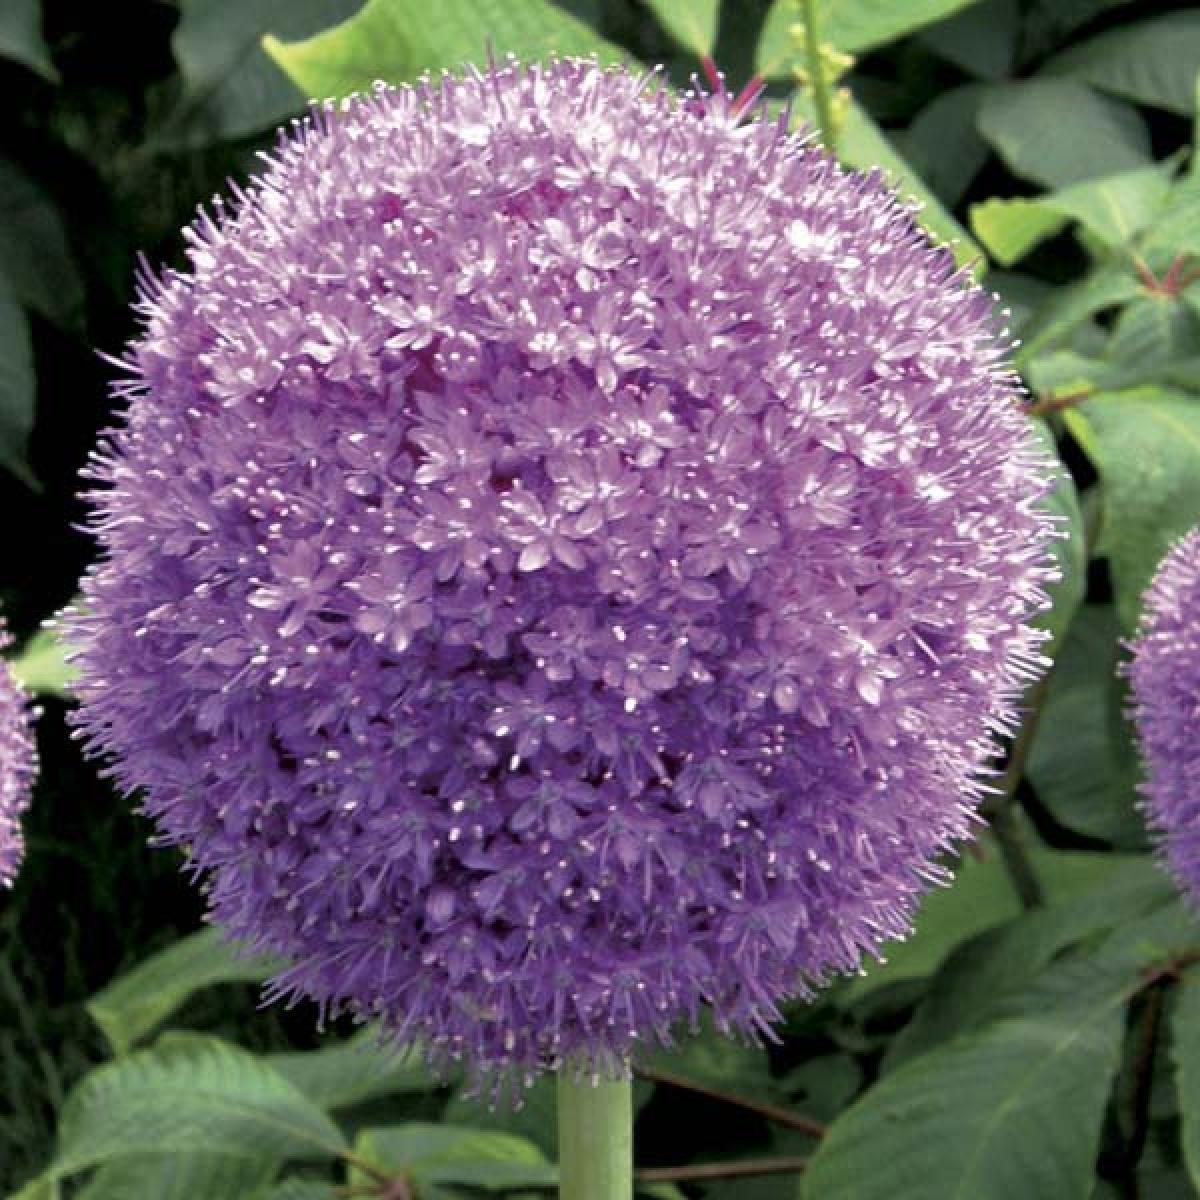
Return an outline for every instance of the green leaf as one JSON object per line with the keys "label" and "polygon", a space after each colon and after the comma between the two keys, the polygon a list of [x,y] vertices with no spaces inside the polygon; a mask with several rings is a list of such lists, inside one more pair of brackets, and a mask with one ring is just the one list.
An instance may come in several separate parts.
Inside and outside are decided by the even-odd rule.
{"label": "green leaf", "polygon": [[[360,1134],[354,1148],[356,1155],[383,1170],[410,1174],[422,1196],[441,1194],[441,1189],[450,1185],[467,1186],[487,1192],[513,1192],[524,1186],[539,1188],[555,1185],[558,1172],[537,1147],[525,1139],[501,1132],[456,1126],[413,1123],[398,1126],[369,1129]],[[367,1182],[359,1173],[351,1172],[351,1182]]]}
{"label": "green leaf", "polygon": [[1014,66],[1020,22],[1019,0],[982,0],[961,12],[922,31],[919,39],[933,51],[973,76],[994,81],[1011,75]]}
{"label": "green leaf", "polygon": [[489,53],[499,57],[512,51],[528,63],[553,55],[596,55],[604,62],[620,61],[626,55],[579,20],[544,0],[440,0],[436,20],[430,20],[426,0],[370,0],[356,16],[308,40],[285,43],[273,34],[262,39],[265,50],[310,97],[340,97],[369,88],[377,80],[395,83],[416,79],[425,71],[457,70],[469,63],[484,64]]}
{"label": "green leaf", "polygon": [[83,286],[68,243],[64,225],[54,205],[38,184],[13,163],[0,158],[0,275],[6,276],[17,299],[46,318],[65,327],[79,329],[83,316]]}
{"label": "green leaf", "polygon": [[221,930],[213,927],[188,936],[148,959],[104,988],[87,1003],[87,1011],[100,1028],[117,1055],[125,1054],[187,1000],[196,990],[219,983],[260,983],[281,968],[281,963],[259,956],[240,957],[234,944],[225,939]]}
{"label": "green leaf", "polygon": [[128,1156],[208,1154],[254,1162],[331,1157],[347,1147],[340,1131],[330,1118],[260,1059],[235,1046],[208,1036],[175,1034],[153,1046],[92,1070],[70,1093],[60,1114],[57,1153],[41,1179],[57,1179]]}
{"label": "green leaf", "polygon": [[1181,1121],[1180,1139],[1183,1157],[1192,1183],[1200,1190],[1200,971],[1193,967],[1185,973],[1177,988],[1171,1012],[1171,1056],[1174,1066]]}
{"label": "green leaf", "polygon": [[254,1195],[251,1200],[337,1200],[338,1194],[331,1183],[310,1179],[292,1178],[280,1182]]}
{"label": "green leaf", "polygon": [[61,1189],[57,1180],[48,1180],[40,1177],[31,1181],[11,1196],[8,1200],[61,1200]]}
{"label": "green leaf", "polygon": [[1056,294],[1057,289],[1044,281],[1024,273],[993,269],[987,275],[987,286],[993,293],[1004,317],[1015,334],[1021,335],[1036,310],[1044,305],[1049,296]]}
{"label": "green leaf", "polygon": [[1144,294],[1144,289],[1130,268],[1122,264],[1110,264],[1095,270],[1076,283],[1058,287],[1050,292],[1045,302],[1035,310],[1022,329],[1023,343],[1017,355],[1018,365],[1024,368],[1033,358],[1069,338],[1083,325],[1098,314],[1136,299]]}
{"label": "green leaf", "polygon": [[57,82],[59,78],[42,35],[41,0],[5,0],[0,6],[0,57],[20,62],[52,82]]}
{"label": "green leaf", "polygon": [[863,170],[881,167],[902,196],[915,202],[919,207],[918,220],[936,239],[949,245],[959,265],[981,265],[984,257],[978,246],[913,169],[901,156],[862,106],[852,100],[847,111],[838,142],[838,157],[848,165]]}
{"label": "green leaf", "polygon": [[953,1200],[1066,1200],[1089,1196],[1104,1111],[1118,1064],[1123,1029],[1122,1008],[1132,984],[1124,972],[1106,973],[1068,1009],[999,1021],[978,1032],[963,1036],[885,1076],[828,1129],[804,1177],[804,1200]]}
{"label": "green leaf", "polygon": [[1089,23],[1107,11],[1133,4],[1136,0],[1026,0],[1021,35],[1022,60],[1028,62],[1041,57],[1064,41],[1076,30]]}
{"label": "green leaf", "polygon": [[1114,324],[1105,356],[1113,362],[1147,370],[1177,360],[1200,355],[1200,319],[1188,305],[1169,295],[1153,292],[1140,297],[1122,310]]}
{"label": "green leaf", "polygon": [[1200,11],[1182,11],[1165,14],[1139,23],[1124,24],[1074,46],[1043,65],[1044,73],[1071,77],[1145,105],[1162,108],[1189,117],[1194,111],[1196,78],[1200,70]]}
{"label": "green leaf", "polygon": [[717,35],[720,0],[642,0],[662,26],[677,43],[699,57],[709,56],[713,54]]}
{"label": "green leaf", "polygon": [[1058,234],[1068,224],[1068,218],[1038,200],[993,198],[969,208],[969,218],[972,231],[994,260],[1004,266],[1012,266],[1043,241]]}
{"label": "green leaf", "polygon": [[[976,0],[905,0],[904,4],[892,0],[818,0],[818,15],[821,40],[841,51],[856,54],[898,39],[969,7]],[[764,24],[756,58],[758,73],[768,78],[787,76],[797,55],[790,29],[800,20],[796,0],[775,0]]]}
{"label": "green leaf", "polygon": [[1174,888],[1150,856],[1108,856],[1110,870],[1099,885],[1079,896],[1029,912],[981,934],[955,949],[934,977],[912,1020],[890,1044],[883,1066],[886,1072],[961,1034],[979,1029],[1001,1014],[1064,949],[1175,900]]}
{"label": "green leaf", "polygon": [[335,1110],[387,1095],[428,1092],[449,1084],[431,1073],[419,1049],[400,1051],[381,1042],[380,1032],[372,1026],[352,1038],[313,1051],[266,1055],[265,1061],[288,1080],[303,1094],[324,1109]]}
{"label": "green leaf", "polygon": [[968,84],[942,92],[923,108],[907,129],[894,136],[893,140],[918,177],[947,205],[956,205],[986,161],[989,151],[976,129],[977,113],[987,86],[978,84]]}
{"label": "green leaf", "polygon": [[1170,191],[1170,178],[1161,168],[1152,167],[1079,184],[1038,198],[990,199],[969,209],[972,230],[997,261],[1006,266],[1015,263],[1046,238],[1053,236],[1073,221],[1077,221],[1107,247],[1119,247],[1131,244],[1135,236],[1155,221]]}
{"label": "green leaf", "polygon": [[[851,1005],[879,987],[933,974],[954,947],[979,933],[1019,915],[1021,907],[998,852],[989,835],[978,842],[977,852],[964,854],[957,863],[953,886],[931,890],[923,900],[914,920],[915,932],[905,940],[884,945],[880,962],[865,964],[861,975],[848,983],[838,1000]],[[1111,856],[1046,850],[1034,845],[1028,853],[1051,901],[1068,898],[1090,889],[1111,866]]]}
{"label": "green leaf", "polygon": [[[445,1108],[441,1118],[446,1123],[504,1132],[532,1142],[550,1159],[557,1154],[557,1091],[554,1076],[543,1074],[523,1094],[520,1108],[504,1103],[493,1105],[488,1103],[486,1096],[481,1097],[477,1086],[465,1084],[458,1089]],[[637,1102],[636,1090],[640,1084],[635,1083],[635,1106]]]}
{"label": "green leaf", "polygon": [[764,1046],[748,1044],[721,1033],[707,1013],[702,1019],[700,1029],[695,1033],[681,1033],[673,1048],[649,1047],[636,1059],[638,1063],[693,1080],[700,1084],[765,1096],[768,1092],[779,1091],[771,1075],[770,1063]]}
{"label": "green leaf", "polygon": [[848,1053],[840,1052],[810,1058],[778,1081],[778,1087],[795,1107],[806,1116],[827,1122],[833,1119],[845,1107],[861,1088],[863,1080],[863,1070],[855,1058]]}
{"label": "green leaf", "polygon": [[1053,435],[1044,421],[1034,420],[1033,426],[1049,457],[1055,465],[1055,485],[1053,490],[1041,503],[1055,518],[1061,536],[1054,541],[1052,549],[1060,574],[1059,580],[1048,588],[1053,602],[1051,608],[1038,617],[1037,624],[1050,632],[1052,638],[1047,653],[1053,653],[1066,633],[1086,592],[1086,556],[1084,523],[1076,488],[1070,473],[1058,457]]}
{"label": "green leaf", "polygon": [[1163,388],[1147,387],[1095,395],[1064,414],[1067,426],[1097,469],[1104,486],[1103,526],[1098,552],[1108,555],[1121,625],[1129,632],[1136,624],[1143,592],[1168,548],[1200,520],[1200,403],[1188,395]]}
{"label": "green leaf", "polygon": [[253,1160],[201,1153],[133,1156],[103,1165],[77,1195],[77,1200],[250,1200],[277,1175],[278,1164],[269,1160]]}
{"label": "green leaf", "polygon": [[43,628],[26,642],[18,655],[9,662],[10,671],[29,692],[65,696],[70,694],[74,680],[74,669],[65,661],[63,644],[53,629]]}
{"label": "green leaf", "polygon": [[25,316],[4,276],[0,273],[0,465],[30,486],[37,487],[27,460],[29,439],[34,422],[36,384],[31,336]]}
{"label": "green leaf", "polygon": [[182,0],[180,20],[171,40],[183,87],[179,101],[149,136],[155,148],[185,149],[244,137],[272,128],[304,107],[305,97],[263,50],[259,42],[263,29],[272,29],[285,38],[303,38],[328,27],[354,7],[354,0]]}
{"label": "green leaf", "polygon": [[1176,256],[1181,254],[1200,256],[1200,176],[1194,170],[1179,179],[1172,188],[1158,217],[1141,239],[1141,249],[1153,267],[1164,270]]}
{"label": "green leaf", "polygon": [[1134,108],[1096,92],[1075,80],[1042,78],[990,87],[980,107],[978,129],[1015,174],[1056,189],[1093,178],[1121,173],[1150,165],[1150,148],[1147,130]]}
{"label": "green leaf", "polygon": [[1122,713],[1124,693],[1116,672],[1121,657],[1120,633],[1112,605],[1085,605],[1078,613],[1057,658],[1025,771],[1041,802],[1058,822],[1071,830],[1127,848],[1145,844],[1145,828],[1137,807],[1138,758]]}

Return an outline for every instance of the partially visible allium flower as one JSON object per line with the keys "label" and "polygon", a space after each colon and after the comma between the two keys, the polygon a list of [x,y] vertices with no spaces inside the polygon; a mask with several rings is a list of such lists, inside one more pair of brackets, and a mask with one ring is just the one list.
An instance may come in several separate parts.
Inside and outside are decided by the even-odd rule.
{"label": "partially visible allium flower", "polygon": [[[23,857],[24,843],[20,822],[21,816],[28,807],[36,765],[36,754],[32,731],[30,706],[23,690],[13,677],[6,664],[0,658],[0,887],[11,886]],[[0,651],[12,643],[0,619]]]}
{"label": "partially visible allium flower", "polygon": [[982,768],[1040,658],[1026,619],[1043,605],[1050,523],[1036,504],[1047,486],[983,295],[925,237],[880,179],[848,174],[779,123],[740,122],[726,96],[676,96],[626,71],[566,60],[389,90],[324,108],[289,135],[250,188],[187,231],[191,269],[145,284],[125,419],[97,460],[94,528],[104,549],[78,618],[83,728],[208,882],[212,916],[235,934],[292,959],[275,990],[350,1009],[482,1069],[578,1056],[607,1063],[709,1004],[724,1028],[765,1028],[778,1003],[907,931],[917,895],[946,874],[937,858],[971,830]]}
{"label": "partially visible allium flower", "polygon": [[1147,815],[1176,879],[1196,897],[1200,899],[1200,527],[1179,542],[1165,558],[1145,595],[1143,612],[1128,671],[1132,687],[1134,720],[1148,775],[1145,791]]}

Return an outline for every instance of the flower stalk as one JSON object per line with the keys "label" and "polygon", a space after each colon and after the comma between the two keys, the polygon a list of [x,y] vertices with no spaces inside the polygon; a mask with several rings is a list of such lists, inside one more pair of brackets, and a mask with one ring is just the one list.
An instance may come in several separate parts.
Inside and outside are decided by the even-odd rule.
{"label": "flower stalk", "polygon": [[801,0],[801,8],[804,31],[804,46],[807,81],[812,92],[817,128],[821,142],[831,153],[835,153],[835,125],[830,82],[822,56],[817,13],[817,0]]}
{"label": "flower stalk", "polygon": [[559,1070],[557,1090],[560,1181],[559,1200],[633,1200],[632,1077],[619,1079],[597,1078],[568,1065]]}

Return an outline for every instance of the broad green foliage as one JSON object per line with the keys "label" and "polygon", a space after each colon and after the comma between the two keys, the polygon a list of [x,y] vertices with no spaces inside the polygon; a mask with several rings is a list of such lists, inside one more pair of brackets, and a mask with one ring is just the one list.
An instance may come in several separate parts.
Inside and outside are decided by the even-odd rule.
{"label": "broad green foliage", "polygon": [[815,1156],[804,1180],[803,1200],[926,1200],[931,1196],[984,1200],[1066,1200],[1089,1195],[1102,1118],[1119,1056],[1122,1005],[1130,983],[1122,976],[1088,1004],[1068,1013],[1003,1020],[931,1052],[886,1077],[836,1123]]}
{"label": "broad green foliage", "polygon": [[[1147,968],[1196,939],[1196,929],[1177,903],[1171,903],[1088,951],[1058,962],[1026,988],[998,1003],[994,994],[980,993],[982,1004],[995,1006],[996,1018],[912,1059],[889,1074],[834,1124],[805,1176],[804,1199],[920,1200],[931,1195],[977,1200],[1006,1200],[1013,1195],[1048,1200],[1090,1196],[1103,1116],[1119,1060],[1125,1005],[1145,984]],[[1054,925],[1046,919],[1025,951],[1046,959],[1063,935]],[[1007,943],[993,938],[990,951],[1008,954],[1019,979],[1023,951],[1015,927]],[[1096,909],[1076,911],[1075,937],[1084,932]],[[991,983],[1005,986],[998,974]]]}
{"label": "broad green foliage", "polygon": [[1087,40],[1050,60],[1043,69],[1047,72],[1080,79],[1113,94],[1185,115],[1193,113],[1197,73],[1200,69],[1200,11],[1185,11],[1165,14],[1143,22],[1122,26]]}
{"label": "broad green foliage", "polygon": [[932,193],[948,208],[959,201],[987,160],[990,151],[976,129],[979,108],[988,88],[981,84],[965,84],[947,90],[924,107],[906,130],[901,131],[891,139],[913,171]]}
{"label": "broad green foliage", "polygon": [[715,48],[720,6],[720,0],[646,0],[647,5],[662,26],[678,43],[698,56],[711,55]]}
{"label": "broad green foliage", "polygon": [[[852,1002],[881,986],[921,978],[933,973],[955,946],[1020,914],[1020,905],[994,841],[985,837],[974,853],[966,853],[955,865],[954,885],[948,889],[935,889],[925,897],[915,918],[915,933],[908,939],[886,945],[881,963],[864,965],[864,973],[845,986],[842,996]],[[1111,857],[1082,853],[1057,853],[1034,848],[1031,855],[1051,901],[1087,894],[1100,895],[1098,889],[1116,864]]]}
{"label": "broad green foliage", "polygon": [[1050,632],[1053,639],[1049,648],[1052,653],[1066,634],[1086,591],[1086,570],[1087,564],[1084,521],[1075,484],[1070,474],[1057,458],[1052,432],[1043,422],[1037,421],[1034,428],[1044,445],[1047,457],[1056,467],[1055,487],[1043,503],[1056,516],[1060,535],[1053,547],[1060,579],[1050,587],[1053,606],[1039,618],[1042,627]]}
{"label": "broad green foliage", "polygon": [[918,207],[920,221],[936,238],[949,244],[960,264],[982,266],[983,258],[978,248],[961,225],[890,144],[886,136],[862,106],[852,101],[848,109],[839,139],[840,154],[845,162],[860,169],[882,168],[902,195],[911,198]]}
{"label": "broad green foliage", "polygon": [[1087,605],[1077,616],[1057,659],[1028,763],[1028,776],[1040,800],[1059,823],[1075,832],[1123,846],[1137,846],[1145,839],[1144,823],[1136,807],[1136,787],[1140,773],[1130,733],[1123,719],[1124,691],[1116,673],[1121,658],[1118,624],[1111,606]]}
{"label": "broad green foliage", "polygon": [[316,1051],[267,1055],[265,1061],[308,1098],[328,1110],[342,1109],[385,1096],[428,1092],[448,1084],[450,1080],[431,1074],[418,1047],[402,1051],[386,1043],[377,1029],[368,1028],[350,1040],[331,1043]]}
{"label": "broad green foliage", "polygon": [[890,1045],[884,1065],[888,1071],[960,1035],[983,1027],[1015,1006],[1062,950],[1108,931],[1115,922],[1128,920],[1175,902],[1174,890],[1158,868],[1145,857],[1130,857],[1117,866],[1103,882],[1103,903],[1098,903],[1101,889],[1091,890],[992,927],[970,940],[960,943],[938,970],[911,1021]]}
{"label": "broad green foliage", "polygon": [[78,1193],[79,1200],[168,1200],[240,1200],[247,1198],[272,1182],[280,1167],[279,1163],[268,1158],[244,1158],[203,1152],[137,1155],[119,1158],[102,1166]]}
{"label": "broad green foliage", "polygon": [[1010,74],[1015,64],[1020,30],[1020,9],[1018,0],[977,0],[961,12],[922,31],[920,40],[939,55],[975,77],[997,81]]}
{"label": "broad green foliage", "polygon": [[992,87],[985,96],[979,115],[979,131],[1015,174],[1048,187],[1059,188],[1092,178],[1134,170],[1150,163],[1150,145],[1144,123],[1133,108],[1072,80],[1048,78]]}
{"label": "broad green foliage", "polygon": [[[535,1145],[521,1138],[493,1130],[479,1130],[456,1126],[414,1123],[395,1127],[370,1129],[362,1133],[355,1144],[356,1155],[382,1169],[407,1172],[422,1196],[432,1200],[453,1200],[466,1195],[466,1189],[520,1197],[522,1184],[539,1190],[556,1182],[557,1172]],[[366,1175],[352,1170],[351,1182],[366,1182]]]}
{"label": "broad green foliage", "polygon": [[1117,612],[1126,631],[1134,628],[1142,594],[1167,548],[1200,520],[1200,403],[1189,394],[1152,386],[1094,395],[1066,415],[1067,425],[1096,467],[1103,484],[1103,522],[1097,550],[1109,559],[1116,593]]}
{"label": "broad green foliage", "polygon": [[28,439],[33,426],[35,379],[32,344],[26,319],[11,289],[0,274],[0,465],[27,482],[33,482],[27,462]]}
{"label": "broad green foliage", "polygon": [[1171,1027],[1171,1047],[1182,1117],[1181,1145],[1189,1176],[1194,1186],[1200,1190],[1200,970],[1194,968],[1185,975],[1174,999]]}
{"label": "broad green foliage", "polygon": [[1007,267],[1025,256],[1039,243],[1057,233],[1071,222],[1077,222],[1107,248],[1130,246],[1135,237],[1158,219],[1170,190],[1169,175],[1156,166],[1078,184],[1032,199],[992,199],[971,208],[971,229],[996,260]]}
{"label": "broad green foliage", "polygon": [[196,1035],[175,1035],[154,1048],[137,1052],[94,1071],[70,1094],[60,1116],[56,1155],[43,1177],[58,1180],[86,1169],[132,1156],[209,1154],[254,1163],[263,1161],[329,1158],[345,1147],[343,1134],[327,1115],[260,1059],[218,1039]]}
{"label": "broad green foliage", "polygon": [[[906,35],[969,7],[975,0],[908,0],[904,4],[891,0],[823,0],[819,7],[822,38],[841,51],[858,54]],[[796,0],[776,0],[768,15],[761,38],[757,65],[759,72],[768,77],[787,74],[795,55],[791,30],[800,17]]]}
{"label": "broad green foliage", "polygon": [[104,1033],[116,1055],[126,1053],[175,1011],[198,989],[222,982],[263,982],[278,965],[258,956],[240,955],[216,928],[212,928],[192,935],[174,944],[96,994],[88,1003],[88,1011]]}
{"label": "broad green foliage", "polygon": [[67,327],[78,328],[83,300],[81,280],[68,241],[65,225],[57,208],[39,184],[14,163],[0,157],[0,276],[5,276],[17,298],[22,304],[50,320]]}
{"label": "broad green foliage", "polygon": [[[34,693],[69,696],[73,675],[72,667],[65,660],[65,648],[52,629],[43,629],[28,640],[17,656],[10,661],[10,669],[25,688]],[[0,365],[0,374],[5,370]],[[0,320],[0,331],[4,329]],[[0,332],[0,340],[5,336]]]}
{"label": "broad green foliage", "polygon": [[7,58],[23,64],[48,80],[55,81],[58,77],[41,32],[41,0],[6,0],[0,7],[0,58]]}
{"label": "broad green foliage", "polygon": [[369,0],[357,16],[309,40],[290,44],[273,34],[263,41],[269,55],[313,98],[338,97],[367,89],[378,80],[396,83],[413,80],[426,71],[457,70],[467,63],[484,64],[489,52],[498,56],[519,52],[525,61],[553,54],[597,55],[608,62],[623,57],[619,49],[608,43],[581,22],[543,0],[446,0],[439,5],[437,22],[425,20],[427,8],[420,0]]}
{"label": "broad green foliage", "polygon": [[153,135],[158,145],[179,147],[244,136],[272,128],[296,111],[304,97],[259,46],[262,29],[270,29],[290,40],[314,34],[355,10],[362,0],[182,0],[180,21],[171,41],[182,83],[182,94]]}

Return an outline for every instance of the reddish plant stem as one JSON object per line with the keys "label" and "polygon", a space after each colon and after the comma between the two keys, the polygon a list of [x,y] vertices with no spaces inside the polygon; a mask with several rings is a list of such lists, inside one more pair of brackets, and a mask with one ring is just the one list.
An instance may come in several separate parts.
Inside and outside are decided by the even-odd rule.
{"label": "reddish plant stem", "polygon": [[1035,400],[1026,410],[1031,416],[1044,416],[1070,408],[1094,394],[1094,388],[1088,385],[1058,393],[1051,392]]}
{"label": "reddish plant stem", "polygon": [[758,1114],[773,1123],[805,1133],[814,1138],[821,1138],[828,1128],[822,1123],[783,1107],[719,1089],[679,1076],[652,1068],[635,1068],[635,1075],[648,1081],[681,1089]]}
{"label": "reddish plant stem", "polygon": [[640,1183],[675,1182],[692,1182],[784,1174],[801,1174],[806,1168],[808,1159],[800,1157],[780,1157],[776,1158],[748,1159],[674,1167],[646,1168],[635,1171],[635,1180]]}

